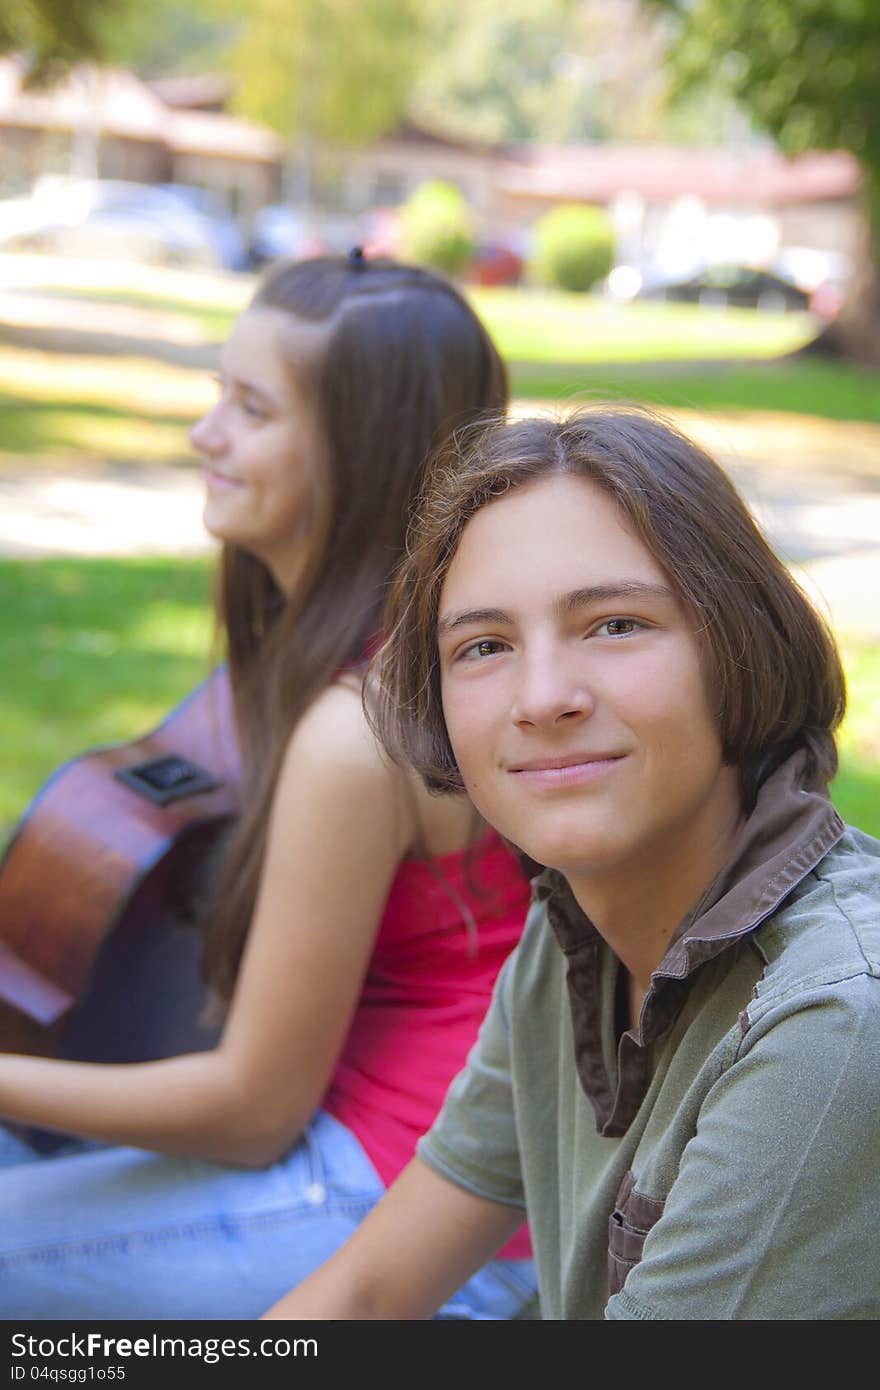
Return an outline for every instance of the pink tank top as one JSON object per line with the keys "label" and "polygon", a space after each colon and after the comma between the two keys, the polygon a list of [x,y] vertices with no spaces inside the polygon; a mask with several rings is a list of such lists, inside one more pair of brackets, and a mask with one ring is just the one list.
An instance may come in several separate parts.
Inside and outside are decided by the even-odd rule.
{"label": "pink tank top", "polygon": [[[322,1107],[355,1133],[386,1185],[390,1184],[413,1155],[417,1139],[431,1126],[451,1081],[464,1064],[489,1003],[497,971],[520,937],[529,903],[529,884],[515,857],[493,830],[470,850],[439,856],[430,861],[403,860],[392,884],[358,1007]],[[500,1252],[506,1258],[526,1257],[531,1253],[525,1226]],[[459,902],[465,902],[474,924],[469,931]]]}

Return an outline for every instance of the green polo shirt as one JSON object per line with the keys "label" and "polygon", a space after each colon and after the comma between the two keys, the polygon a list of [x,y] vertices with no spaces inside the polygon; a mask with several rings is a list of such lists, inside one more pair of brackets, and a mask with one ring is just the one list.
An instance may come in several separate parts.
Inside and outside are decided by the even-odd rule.
{"label": "green polo shirt", "polygon": [[880,1318],[880,843],[844,828],[825,796],[800,790],[798,757],[768,778],[731,861],[681,927],[652,981],[638,1029],[616,1036],[614,1004],[619,963],[577,906],[563,877],[543,874],[521,943],[502,971],[480,1038],[419,1152],[431,1167],[465,1189],[529,1213],[545,1319]]}

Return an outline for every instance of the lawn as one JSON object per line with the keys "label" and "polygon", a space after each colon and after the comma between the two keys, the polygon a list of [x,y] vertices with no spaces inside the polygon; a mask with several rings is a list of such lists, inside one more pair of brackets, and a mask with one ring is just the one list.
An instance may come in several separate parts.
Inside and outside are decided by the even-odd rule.
{"label": "lawn", "polygon": [[[144,559],[0,561],[0,663],[5,675],[0,726],[0,835],[10,830],[42,782],[60,763],[90,747],[137,737],[159,722],[210,671],[212,626],[208,597],[211,584],[207,563],[199,560]],[[851,645],[844,652],[850,690],[850,712],[842,739],[841,771],[834,797],[843,816],[880,837],[880,653],[874,647]]]}
{"label": "lawn", "polygon": [[597,296],[534,290],[482,288],[469,290],[469,297],[508,361],[546,364],[640,362],[772,357],[799,349],[816,335],[816,322],[809,314],[774,312],[642,301],[619,305]]}
{"label": "lawn", "polygon": [[[210,638],[209,577],[204,560],[0,561],[0,660],[5,678],[0,723],[0,830],[9,830],[45,777],[61,762],[91,746],[137,737],[167,714],[209,669]],[[801,357],[772,359],[802,342],[812,326],[801,316],[666,305],[610,306],[591,297],[476,289],[472,295],[510,363],[515,393],[543,401],[608,396],[711,411],[776,410],[831,419],[880,422],[878,378],[845,365]],[[58,354],[0,346],[0,468],[85,466],[191,458],[185,430],[216,395],[209,373],[145,359]],[[880,835],[880,652],[854,644],[845,651],[852,709],[842,738],[842,768],[836,791],[843,813]],[[115,283],[102,286],[101,298],[193,315],[211,339],[222,332],[249,289],[249,279],[216,282],[169,273],[145,275],[136,289]],[[751,360],[718,361],[718,355]]]}
{"label": "lawn", "polygon": [[212,634],[209,573],[206,560],[152,559],[0,561],[0,665],[4,674],[0,724],[0,833],[10,828],[40,784],[57,765],[85,749],[142,735],[164,717],[209,671]]}
{"label": "lawn", "polygon": [[[465,287],[468,296],[507,360],[547,364],[773,357],[799,348],[816,335],[816,321],[807,313],[771,312],[652,302],[617,304],[598,296],[539,290]],[[172,280],[168,289],[135,287],[52,287],[49,293],[69,299],[90,300],[175,313],[200,325],[207,340],[222,341],[247,294],[232,296],[225,280],[218,289],[217,303],[206,302],[205,296],[171,292]],[[258,282],[250,277],[242,277],[241,285],[248,290]]]}
{"label": "lawn", "polygon": [[575,404],[595,398],[634,401],[665,408],[709,411],[758,410],[819,416],[831,420],[880,423],[880,384],[876,373],[840,362],[812,357],[788,357],[756,364],[719,363],[645,364],[638,363],[556,364],[547,365],[518,361],[510,362],[512,392],[519,398]]}
{"label": "lawn", "polygon": [[149,309],[159,313],[170,313],[192,322],[200,328],[206,340],[222,342],[228,334],[237,312],[246,304],[246,296],[236,297],[231,300],[228,293],[224,293],[220,304],[181,296],[173,296],[148,289],[100,287],[64,287],[51,289],[47,292],[53,297],[87,302],[92,301]]}
{"label": "lawn", "polygon": [[17,471],[25,458],[31,466],[62,466],[74,460],[79,465],[132,461],[170,463],[193,459],[186,430],[216,397],[216,388],[208,372],[137,358],[58,354],[0,346],[0,470]]}
{"label": "lawn", "polygon": [[[790,355],[816,335],[816,321],[807,314],[655,303],[613,304],[599,296],[521,289],[467,288],[467,292],[509,364],[514,396],[525,400],[625,399],[682,410],[771,410],[880,424],[880,396],[876,374],[833,361]],[[186,454],[184,430],[209,400],[209,373],[135,359],[107,359],[107,384],[87,386],[88,370],[77,356],[52,361],[47,353],[18,353],[0,348],[0,440],[7,452],[38,453],[71,446],[126,459],[135,455],[170,461]],[[178,316],[194,325],[206,342],[219,343],[257,282],[252,275],[210,277],[149,266],[133,285],[120,269],[95,267],[90,284],[75,283],[73,271],[43,270],[43,283],[55,295]],[[47,420],[29,426],[17,408],[22,399],[45,404]],[[70,444],[57,441],[70,426]],[[47,359],[54,368],[46,380]]]}

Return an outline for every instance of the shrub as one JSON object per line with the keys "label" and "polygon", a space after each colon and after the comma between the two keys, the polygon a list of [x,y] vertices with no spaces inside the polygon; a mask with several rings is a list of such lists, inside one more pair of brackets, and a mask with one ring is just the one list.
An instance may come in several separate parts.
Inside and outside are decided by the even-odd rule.
{"label": "shrub", "polygon": [[401,210],[401,251],[404,258],[426,265],[452,275],[463,269],[473,256],[474,242],[471,214],[464,196],[453,185],[439,181],[429,181],[419,186]]}
{"label": "shrub", "polygon": [[611,270],[614,260],[614,233],[612,223],[602,208],[583,205],[562,205],[547,212],[537,223],[534,233],[534,248],[529,269],[541,283],[556,288],[572,291],[586,291]]}

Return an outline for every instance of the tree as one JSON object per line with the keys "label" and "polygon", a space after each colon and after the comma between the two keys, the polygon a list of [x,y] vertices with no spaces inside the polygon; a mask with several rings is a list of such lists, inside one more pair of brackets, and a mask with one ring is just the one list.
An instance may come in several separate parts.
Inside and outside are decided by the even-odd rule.
{"label": "tree", "polygon": [[79,62],[122,63],[143,74],[165,74],[179,67],[192,71],[194,64],[215,63],[220,47],[228,41],[229,25],[217,17],[215,0],[151,0],[148,6],[141,0],[17,0],[0,11],[0,52],[19,51],[30,61],[30,79],[35,82],[47,80]]}
{"label": "tree", "polygon": [[148,0],[116,0],[111,22],[102,21],[100,33],[103,57],[108,61],[130,68],[143,77],[160,77],[216,70],[238,30],[237,24],[224,15],[216,0]]}
{"label": "tree", "polygon": [[412,108],[418,120],[455,137],[491,142],[536,138],[549,111],[564,119],[563,108],[570,104],[572,92],[558,72],[566,52],[570,17],[568,0],[474,0],[464,8],[444,3],[435,6],[428,20],[430,42],[414,90]]}
{"label": "tree", "polygon": [[104,22],[117,14],[127,0],[16,0],[0,10],[0,52],[21,51],[32,59],[35,73],[46,73],[79,60],[103,56],[107,33]]}
{"label": "tree", "polygon": [[298,199],[308,208],[318,148],[325,143],[360,144],[376,138],[397,123],[404,111],[419,51],[421,12],[419,0],[296,0],[225,0],[227,14],[238,17],[241,25],[228,62],[239,83],[238,108],[247,115],[264,121],[298,145],[302,180]]}
{"label": "tree", "polygon": [[880,366],[880,101],[877,94],[880,69],[880,6],[876,0],[703,0],[647,0],[671,10],[676,18],[672,54],[682,87],[705,81],[707,72],[726,84],[757,124],[774,136],[783,150],[793,154],[816,148],[849,150],[861,167],[865,228],[864,254],[855,268],[849,295],[836,321],[819,336],[816,347]]}
{"label": "tree", "polygon": [[540,140],[558,142],[619,138],[637,139],[655,133],[663,97],[663,86],[656,59],[662,50],[659,22],[639,9],[639,0],[618,0],[610,7],[606,0],[473,0],[465,7],[442,0],[430,0],[427,24],[428,40],[414,87],[410,109],[421,122],[454,136],[488,142]]}

